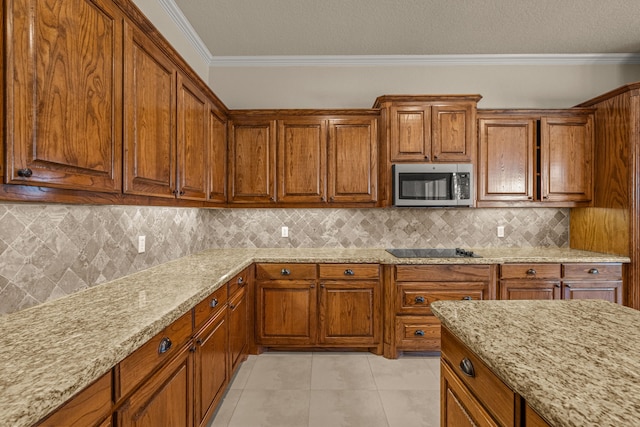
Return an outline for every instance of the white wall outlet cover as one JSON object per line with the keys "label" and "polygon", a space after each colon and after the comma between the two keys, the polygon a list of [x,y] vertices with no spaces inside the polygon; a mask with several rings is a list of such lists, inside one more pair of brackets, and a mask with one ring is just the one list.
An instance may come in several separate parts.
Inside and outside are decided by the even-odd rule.
{"label": "white wall outlet cover", "polygon": [[144,236],[138,236],[138,253],[144,253],[146,249],[146,237]]}
{"label": "white wall outlet cover", "polygon": [[289,231],[287,226],[282,226],[281,231],[281,237],[289,237]]}

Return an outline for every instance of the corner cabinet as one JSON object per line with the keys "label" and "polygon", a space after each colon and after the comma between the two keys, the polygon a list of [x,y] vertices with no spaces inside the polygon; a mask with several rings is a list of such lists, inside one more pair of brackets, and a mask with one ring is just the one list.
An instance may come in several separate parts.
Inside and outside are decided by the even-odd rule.
{"label": "corner cabinet", "polygon": [[477,207],[504,206],[530,206],[533,202],[543,206],[589,206],[593,197],[593,160],[594,146],[593,109],[575,109],[562,110],[479,110],[478,117],[479,149]]}
{"label": "corner cabinet", "polygon": [[100,192],[120,193],[122,186],[121,170],[122,124],[121,112],[122,98],[122,54],[124,15],[114,4],[107,0],[73,0],[61,2],[45,2],[37,0],[15,0],[6,3],[6,82],[5,146],[6,152],[5,183],[53,187]]}

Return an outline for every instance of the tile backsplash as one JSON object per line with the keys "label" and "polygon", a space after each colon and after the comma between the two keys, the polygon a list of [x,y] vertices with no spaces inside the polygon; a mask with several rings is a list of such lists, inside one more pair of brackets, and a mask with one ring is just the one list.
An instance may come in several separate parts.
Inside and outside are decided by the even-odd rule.
{"label": "tile backsplash", "polygon": [[[208,248],[245,247],[464,247],[472,248],[493,247],[567,247],[569,239],[569,209],[540,208],[536,209],[216,209],[194,209],[157,207],[18,204],[0,204],[0,314],[10,313],[54,299]],[[138,235],[146,235],[146,252],[137,254]],[[496,228],[499,224],[505,227],[505,238],[496,237]],[[289,228],[290,238],[280,238],[281,225]]]}

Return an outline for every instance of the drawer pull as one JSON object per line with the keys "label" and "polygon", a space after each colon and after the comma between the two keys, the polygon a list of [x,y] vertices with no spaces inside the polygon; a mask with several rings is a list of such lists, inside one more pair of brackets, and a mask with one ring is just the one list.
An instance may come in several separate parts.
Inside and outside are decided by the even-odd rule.
{"label": "drawer pull", "polygon": [[168,337],[164,337],[161,341],[158,347],[158,354],[162,354],[165,353],[171,348],[172,344],[171,340]]}
{"label": "drawer pull", "polygon": [[237,283],[239,286],[243,286],[245,283],[244,279],[242,278],[244,277],[240,277],[237,279]]}
{"label": "drawer pull", "polygon": [[219,302],[217,298],[213,298],[210,303],[210,307],[212,308],[216,307],[219,303]]}
{"label": "drawer pull", "polygon": [[597,268],[593,268],[588,271],[589,274],[595,274],[593,275],[599,274],[599,270]]}
{"label": "drawer pull", "polygon": [[470,296],[465,296],[461,299],[464,300],[468,301],[474,299]]}
{"label": "drawer pull", "polygon": [[289,269],[283,268],[281,271],[281,275],[286,276],[290,275],[291,273]]}
{"label": "drawer pull", "polygon": [[527,270],[526,273],[528,275],[536,275],[536,270],[532,268],[532,269]]}
{"label": "drawer pull", "polygon": [[425,302],[425,298],[422,296],[417,296],[414,301],[416,302],[414,303],[421,304]]}
{"label": "drawer pull", "polygon": [[464,357],[460,363],[460,368],[465,375],[471,377],[475,377],[475,371],[472,363],[470,359]]}
{"label": "drawer pull", "polygon": [[17,175],[20,177],[26,178],[30,178],[33,174],[32,170],[29,168],[23,168],[25,169],[20,169],[17,171]]}
{"label": "drawer pull", "polygon": [[414,333],[415,336],[419,336],[421,337],[425,336],[425,332],[422,330],[416,330]]}
{"label": "drawer pull", "polygon": [[347,269],[344,271],[344,275],[350,276],[354,276],[355,274],[353,270],[351,269]]}

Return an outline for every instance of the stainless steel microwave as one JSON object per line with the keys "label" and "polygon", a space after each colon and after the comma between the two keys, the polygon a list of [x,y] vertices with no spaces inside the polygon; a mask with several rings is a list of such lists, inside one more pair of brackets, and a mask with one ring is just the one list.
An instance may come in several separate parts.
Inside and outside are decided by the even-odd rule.
{"label": "stainless steel microwave", "polygon": [[394,206],[473,206],[474,193],[473,164],[440,164],[425,163],[421,164],[393,164],[393,194]]}

